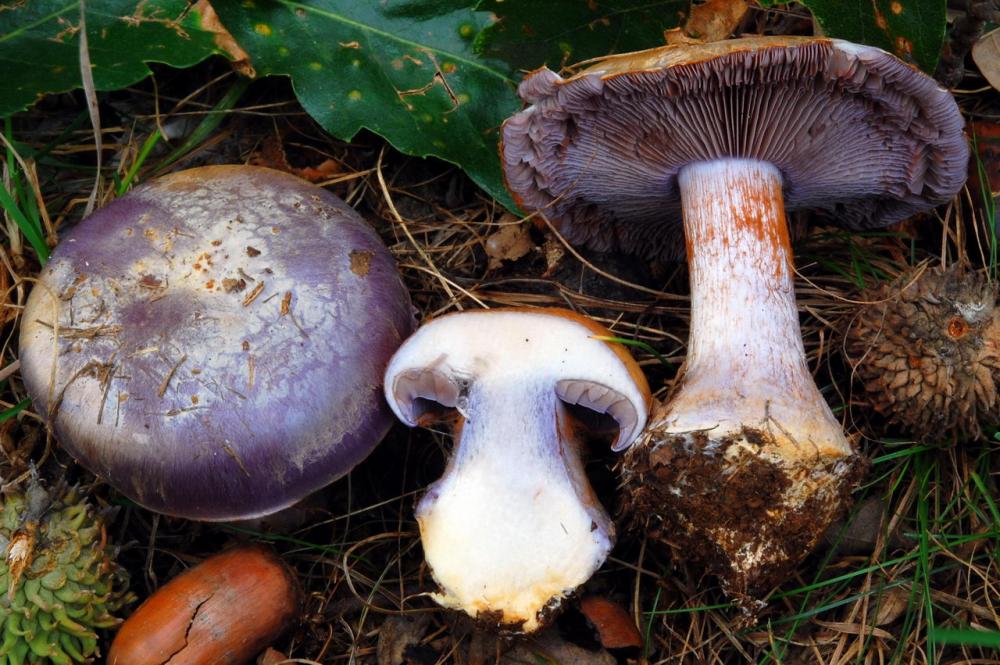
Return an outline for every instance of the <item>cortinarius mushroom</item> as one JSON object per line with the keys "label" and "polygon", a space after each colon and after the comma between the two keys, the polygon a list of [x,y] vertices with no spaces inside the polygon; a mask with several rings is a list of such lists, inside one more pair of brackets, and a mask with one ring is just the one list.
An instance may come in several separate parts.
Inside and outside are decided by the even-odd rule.
{"label": "cortinarius mushroom", "polygon": [[865,403],[898,427],[922,441],[943,443],[958,438],[982,437],[982,426],[1000,426],[1000,308],[997,304],[997,286],[980,271],[966,270],[958,263],[947,269],[921,267],[920,272],[901,275],[894,283],[885,283],[863,292],[860,299],[868,301],[855,312],[847,332],[846,353],[863,387]]}
{"label": "cortinarius mushroom", "polygon": [[386,372],[385,389],[390,406],[402,421],[413,427],[452,412],[456,447],[443,477],[431,486],[416,508],[426,559],[441,590],[434,598],[440,603],[503,629],[529,632],[537,629],[565,596],[575,590],[599,568],[613,545],[614,526],[588,484],[579,453],[580,438],[570,404],[611,416],[620,428],[613,448],[619,450],[629,445],[644,428],[650,403],[649,390],[641,371],[624,347],[594,338],[611,333],[596,323],[564,310],[489,310],[447,315],[422,326],[394,355]]}
{"label": "cortinarius mushroom", "polygon": [[627,482],[635,508],[678,528],[662,532],[688,555],[708,560],[731,594],[755,596],[765,590],[807,552],[841,508],[859,469],[859,460],[812,379],[805,359],[793,289],[793,267],[785,209],[816,209],[852,229],[892,223],[950,198],[963,184],[967,158],[962,118],[951,96],[928,77],[879,49],[823,38],[760,37],[696,46],[679,46],[609,57],[565,80],[547,69],[536,71],[521,84],[520,93],[530,105],[504,124],[502,150],[508,184],[522,206],[548,216],[571,241],[658,257],[672,254],[683,218],[690,275],[692,318],[685,375],[673,399],[653,413],[650,437],[630,451],[626,463]]}
{"label": "cortinarius mushroom", "polygon": [[392,423],[381,393],[381,377],[390,356],[414,327],[409,298],[388,252],[371,227],[338,198],[293,176],[264,168],[226,166],[197,168],[167,176],[140,187],[97,212],[63,235],[24,308],[20,343],[23,379],[38,411],[49,420],[60,443],[85,466],[144,507],[168,514],[208,521],[258,517],[288,506],[347,472],[373,449]]}

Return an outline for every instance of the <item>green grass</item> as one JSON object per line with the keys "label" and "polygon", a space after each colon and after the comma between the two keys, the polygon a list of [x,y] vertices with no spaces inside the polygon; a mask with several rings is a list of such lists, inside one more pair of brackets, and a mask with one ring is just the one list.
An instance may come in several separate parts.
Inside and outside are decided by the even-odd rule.
{"label": "green grass", "polygon": [[0,206],[9,218],[13,220],[34,251],[40,264],[44,265],[51,252],[46,242],[40,210],[30,181],[13,149],[11,121],[8,117],[5,121],[4,134],[6,139],[4,165],[10,181],[10,185],[0,184]]}
{"label": "green grass", "polygon": [[968,628],[952,629],[935,628],[928,632],[935,642],[945,644],[982,647],[1000,649],[1000,631],[985,631]]}
{"label": "green grass", "polygon": [[986,168],[979,154],[976,133],[971,131],[972,149],[972,154],[976,168],[976,172],[983,205],[984,221],[986,223],[989,240],[988,270],[991,279],[997,279],[998,261],[998,241],[997,230],[996,201],[992,194],[989,178]]}
{"label": "green grass", "polygon": [[[760,652],[756,663],[782,663],[792,656],[791,649],[801,643],[801,633],[812,618],[842,621],[844,611],[858,603],[869,603],[868,619],[870,627],[888,593],[909,590],[909,601],[900,618],[883,628],[899,637],[889,648],[887,663],[910,663],[915,644],[924,644],[927,663],[951,661],[941,655],[956,645],[987,648],[999,645],[1000,634],[961,627],[961,616],[935,600],[935,592],[944,582],[959,577],[967,566],[995,567],[1000,555],[1000,516],[996,488],[991,486],[988,443],[969,463],[977,471],[970,472],[957,492],[948,492],[955,479],[949,457],[958,453],[946,447],[883,442],[884,447],[908,446],[890,450],[872,459],[873,479],[859,492],[858,503],[872,492],[878,492],[887,507],[887,515],[892,515],[912,482],[914,494],[901,523],[900,533],[911,544],[903,554],[883,559],[889,548],[873,552],[866,562],[845,572],[833,547],[806,569],[815,571],[810,582],[771,594],[770,603],[773,608],[783,601],[794,603],[794,610],[781,614],[771,614],[766,623],[737,633],[740,637],[763,628],[772,634],[771,645]],[[647,615],[650,619],[733,609],[732,602],[658,609],[659,595]],[[855,662],[862,663],[875,638],[870,630],[854,638],[863,641]],[[970,514],[989,527],[971,534],[967,527]],[[986,544],[969,555],[961,551],[973,543]],[[973,443],[965,443],[966,451],[976,452]]]}
{"label": "green grass", "polygon": [[[888,231],[869,231],[861,232],[842,230],[834,230],[815,234],[808,237],[805,242],[795,248],[795,253],[798,263],[814,263],[826,274],[836,274],[847,280],[858,290],[867,288],[872,282],[877,283],[891,280],[894,277],[878,266],[879,259],[885,260],[883,255],[873,250],[871,244],[862,241],[883,238],[894,238],[909,241],[909,236],[903,233]],[[828,245],[836,246],[839,251],[847,251],[847,256],[831,256],[823,250],[817,251],[817,247],[824,248]]]}

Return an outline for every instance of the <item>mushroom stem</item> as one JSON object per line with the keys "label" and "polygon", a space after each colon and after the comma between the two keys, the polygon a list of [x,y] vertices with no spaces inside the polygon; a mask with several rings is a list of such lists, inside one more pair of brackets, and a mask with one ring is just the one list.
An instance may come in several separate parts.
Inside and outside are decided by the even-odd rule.
{"label": "mushroom stem", "polygon": [[695,164],[684,168],[679,175],[689,266],[692,317],[686,368],[682,387],[659,422],[670,432],[706,431],[712,438],[739,435],[746,426],[772,432],[775,444],[784,458],[849,455],[852,450],[811,376],[807,367],[794,295],[792,256],[782,198],[782,178],[777,168],[765,162],[729,159]]}
{"label": "mushroom stem", "polygon": [[442,591],[434,596],[439,603],[507,627],[530,632],[540,625],[539,611],[549,606],[553,610],[560,600],[587,580],[601,564],[613,545],[613,525],[588,484],[564,406],[549,385],[533,384],[522,376],[503,376],[473,383],[457,408],[469,417],[458,421],[454,456],[442,478],[433,484],[419,503],[416,513],[427,560]]}
{"label": "mushroom stem", "polygon": [[756,599],[786,574],[811,548],[843,507],[862,466],[810,375],[805,357],[794,296],[792,257],[783,205],[781,172],[771,164],[754,160],[724,159],[685,166],[679,176],[690,273],[692,320],[685,371],[677,394],[653,414],[649,439],[630,450],[625,473],[637,514],[659,514],[683,529],[678,538],[689,552],[707,561],[720,577],[728,593],[744,600],[744,608],[753,611]]}

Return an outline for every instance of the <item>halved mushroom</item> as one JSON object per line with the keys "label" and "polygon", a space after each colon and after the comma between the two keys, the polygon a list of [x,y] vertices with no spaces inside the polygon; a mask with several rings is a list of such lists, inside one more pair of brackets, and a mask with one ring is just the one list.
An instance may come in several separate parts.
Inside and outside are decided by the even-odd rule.
{"label": "halved mushroom", "polygon": [[388,365],[385,382],[387,400],[399,419],[411,426],[428,423],[446,409],[455,415],[455,449],[443,477],[431,486],[416,508],[426,558],[441,589],[434,597],[440,603],[506,629],[529,632],[543,625],[547,614],[600,567],[614,543],[614,526],[588,483],[580,457],[580,423],[571,414],[574,405],[609,415],[620,428],[613,448],[626,448],[644,428],[651,400],[645,377],[623,346],[594,338],[611,333],[592,321],[563,310],[490,310],[448,315],[428,323],[402,345]]}

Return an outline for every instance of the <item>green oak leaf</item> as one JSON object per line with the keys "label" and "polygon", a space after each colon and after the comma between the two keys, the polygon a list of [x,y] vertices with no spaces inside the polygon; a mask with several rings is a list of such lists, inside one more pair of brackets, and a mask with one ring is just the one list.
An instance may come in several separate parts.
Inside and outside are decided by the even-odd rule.
{"label": "green oak leaf", "polygon": [[509,66],[478,56],[473,50],[473,39],[491,20],[488,12],[477,12],[460,0],[216,0],[212,3],[226,28],[249,54],[258,74],[289,75],[296,95],[306,111],[334,136],[348,140],[364,127],[378,134],[404,153],[420,156],[435,156],[460,166],[486,191],[514,210],[513,202],[504,186],[497,150],[499,128],[504,119],[520,108]]}
{"label": "green oak leaf", "polygon": [[664,31],[679,26],[691,3],[687,0],[556,0],[542,3],[532,0],[480,0],[477,9],[491,11],[498,20],[477,37],[476,50],[483,55],[502,59],[516,69],[532,70],[545,65],[557,71],[564,66],[595,57],[656,47],[664,44]]}
{"label": "green oak leaf", "polygon": [[[89,52],[95,87],[99,90],[119,89],[132,84],[148,75],[150,71],[146,63],[157,62],[179,67],[192,66],[217,51],[211,33],[200,28],[200,15],[192,10],[187,0],[90,0],[85,4]],[[82,86],[79,55],[80,0],[0,0],[0,117],[25,109],[46,93],[65,92]]]}
{"label": "green oak leaf", "polygon": [[[935,70],[946,35],[947,21],[947,0],[800,0],[811,12],[825,35],[879,47],[932,74]],[[769,5],[780,4],[771,0],[763,0],[761,4]]]}

